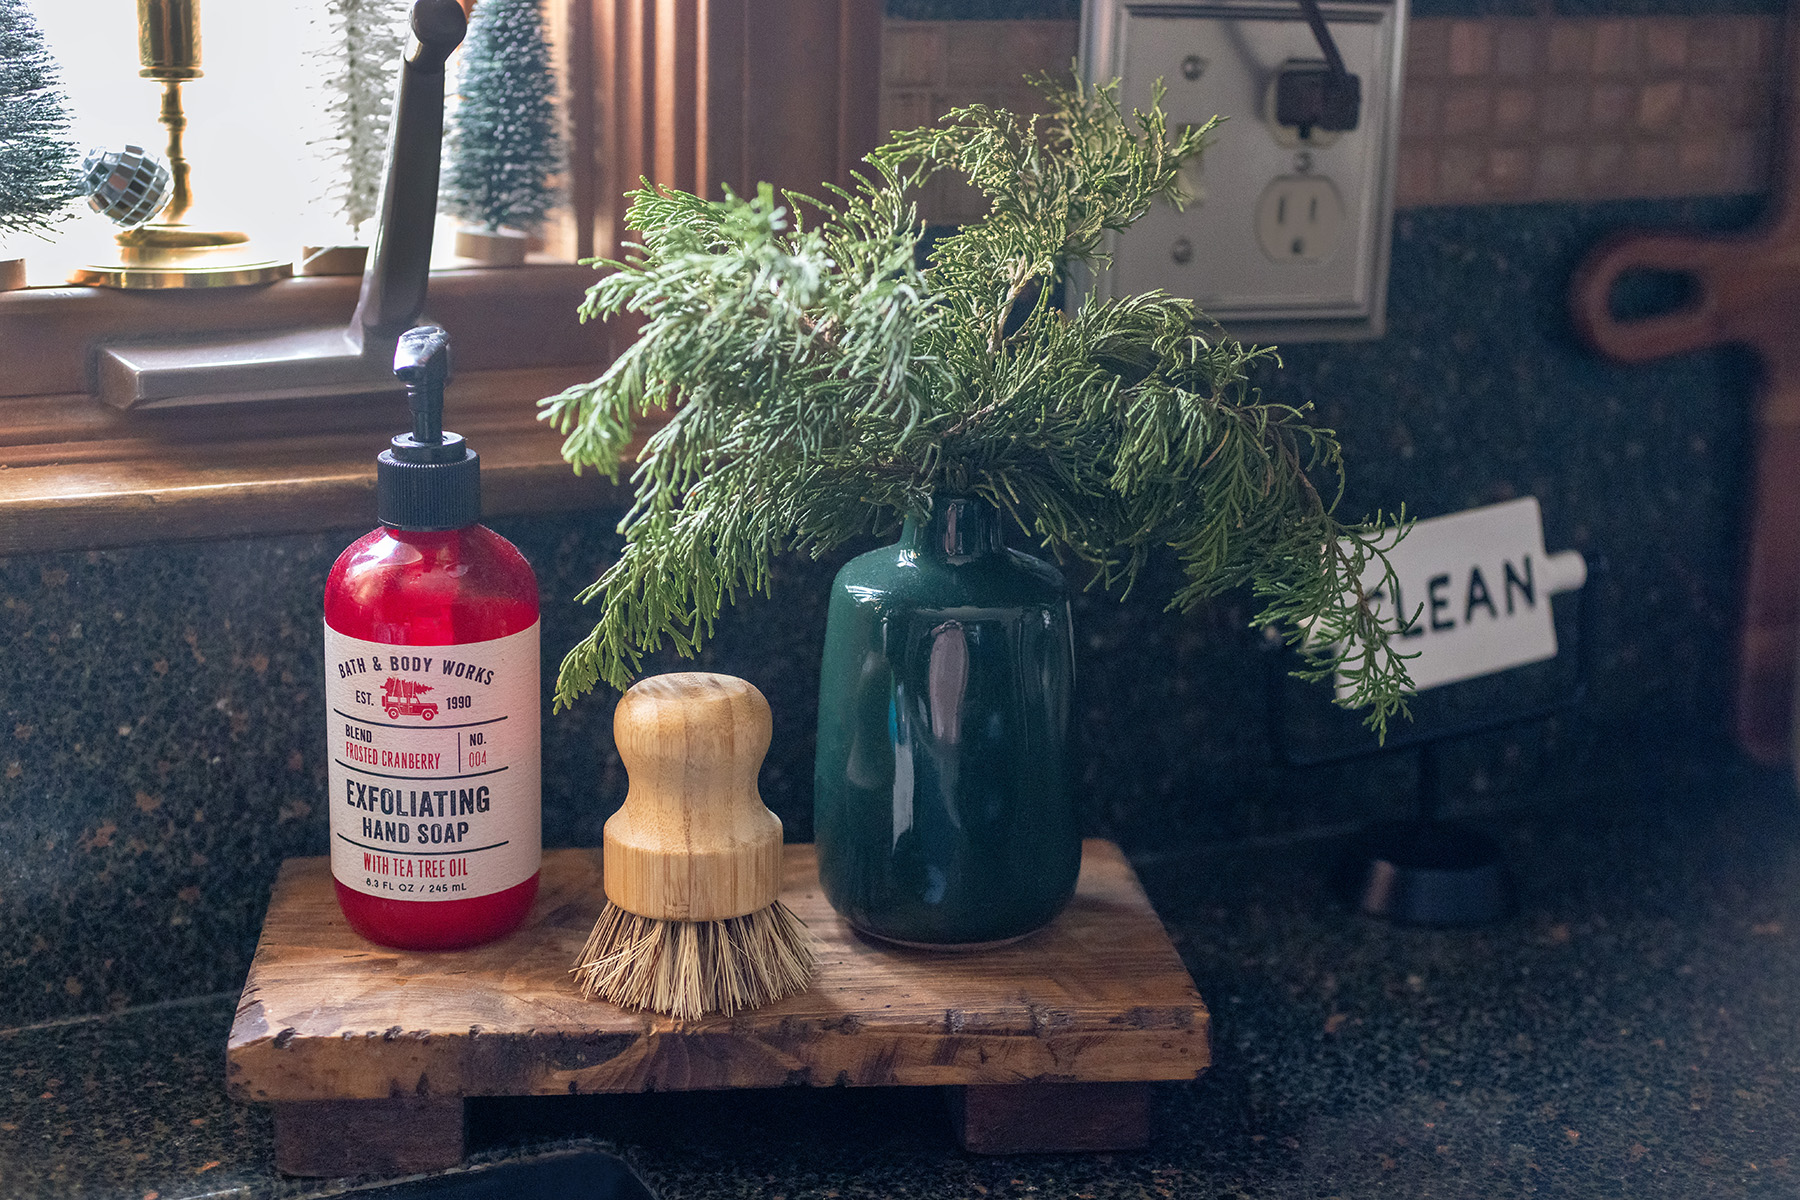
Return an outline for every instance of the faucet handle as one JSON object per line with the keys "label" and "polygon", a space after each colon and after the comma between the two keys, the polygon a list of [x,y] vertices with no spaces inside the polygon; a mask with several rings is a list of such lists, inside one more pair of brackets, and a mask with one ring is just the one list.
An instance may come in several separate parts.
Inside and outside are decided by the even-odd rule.
{"label": "faucet handle", "polygon": [[409,52],[406,60],[414,66],[433,71],[441,69],[449,56],[462,41],[467,25],[467,18],[458,0],[416,0],[411,11],[410,25],[417,43]]}
{"label": "faucet handle", "polygon": [[414,0],[411,21],[417,42],[402,66],[391,128],[379,217],[350,334],[372,365],[383,363],[394,338],[418,320],[426,303],[444,128],[444,61],[461,41],[467,24],[458,0]]}

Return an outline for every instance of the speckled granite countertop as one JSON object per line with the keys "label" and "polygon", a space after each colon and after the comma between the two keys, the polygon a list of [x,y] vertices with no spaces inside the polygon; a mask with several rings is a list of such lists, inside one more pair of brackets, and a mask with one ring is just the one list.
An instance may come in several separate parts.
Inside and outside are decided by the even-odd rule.
{"label": "speckled granite countertop", "polygon": [[[1215,1070],[1196,1084],[1159,1086],[1156,1143],[1143,1153],[994,1159],[965,1155],[952,1144],[938,1095],[926,1090],[811,1091],[490,1101],[470,1105],[470,1145],[487,1161],[592,1138],[626,1157],[665,1200],[699,1197],[1219,1197],[1796,1195],[1800,1186],[1800,809],[1786,775],[1728,764],[1699,764],[1645,775],[1492,827],[1504,836],[1521,880],[1521,914],[1478,934],[1398,930],[1331,905],[1321,881],[1335,850],[1330,840],[1226,847],[1141,861],[1143,876],[1215,1012]],[[0,1196],[296,1196],[336,1190],[272,1175],[269,1118],[223,1096],[223,1047],[235,997],[218,996],[0,1035]]]}

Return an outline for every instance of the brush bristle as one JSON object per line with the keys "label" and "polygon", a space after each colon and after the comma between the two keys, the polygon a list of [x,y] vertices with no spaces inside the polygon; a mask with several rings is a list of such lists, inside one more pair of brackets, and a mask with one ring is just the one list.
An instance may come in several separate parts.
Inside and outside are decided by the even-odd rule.
{"label": "brush bristle", "polygon": [[607,903],[573,971],[584,998],[603,998],[624,1007],[654,1011],[688,1021],[712,1012],[729,1016],[740,1009],[756,1008],[805,989],[815,969],[814,947],[803,923],[781,902],[741,917],[705,922],[684,922],[644,918]]}

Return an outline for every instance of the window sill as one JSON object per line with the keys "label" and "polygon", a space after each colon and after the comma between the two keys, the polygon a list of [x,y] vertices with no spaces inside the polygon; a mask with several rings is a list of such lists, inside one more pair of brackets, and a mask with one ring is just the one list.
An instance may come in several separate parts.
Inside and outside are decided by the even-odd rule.
{"label": "window sill", "polygon": [[[253,424],[242,419],[252,406],[237,409],[224,421],[218,409],[190,409],[166,419],[149,435],[102,419],[85,439],[0,446],[0,553],[102,548],[173,540],[299,532],[374,524],[374,456],[405,422],[404,415],[357,405],[321,433],[317,407],[262,405]],[[536,419],[535,400],[593,376],[595,369],[561,367],[466,373],[453,381],[446,395],[454,426],[482,454],[484,512],[496,516],[587,508],[619,500],[622,492],[591,471],[578,478],[560,456],[560,435]],[[0,400],[0,429],[12,429],[30,405],[78,401],[93,404],[84,396]]]}
{"label": "window sill", "polygon": [[[0,374],[0,396],[52,396],[88,391],[94,353],[101,343],[152,337],[176,338],[348,324],[359,296],[360,276],[294,278],[256,287],[185,291],[139,292],[83,287],[35,288],[0,294],[0,338],[5,368]],[[579,323],[576,306],[597,275],[593,269],[566,263],[504,268],[476,268],[433,271],[425,317],[452,331],[459,369],[476,370],[598,363],[605,352],[605,335],[600,325]]]}
{"label": "window sill", "polygon": [[[81,288],[36,289],[0,295],[0,555],[130,545],[182,539],[301,532],[373,523],[374,456],[408,421],[402,404],[317,400],[119,412],[89,396],[87,377],[98,345],[121,338],[280,329],[348,322],[361,282],[354,277],[295,279],[260,288],[150,295]],[[591,472],[578,478],[560,456],[560,435],[537,420],[536,400],[597,375],[609,358],[605,329],[576,319],[576,307],[594,272],[566,265],[434,272],[426,314],[455,336],[458,373],[447,393],[447,422],[482,453],[485,512],[493,516],[576,509],[616,501],[622,493]]]}

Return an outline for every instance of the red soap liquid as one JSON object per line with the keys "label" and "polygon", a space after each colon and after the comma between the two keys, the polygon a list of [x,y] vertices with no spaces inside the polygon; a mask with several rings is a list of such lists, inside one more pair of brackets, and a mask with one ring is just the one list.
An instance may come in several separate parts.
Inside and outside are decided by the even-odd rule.
{"label": "red soap liquid", "polygon": [[[347,548],[333,566],[325,586],[324,613],[328,626],[349,637],[399,646],[432,647],[487,641],[528,630],[540,617],[536,577],[526,560],[510,542],[478,523],[445,533],[378,528]],[[527,915],[539,887],[538,873],[503,891],[481,896],[425,901],[391,899],[355,890],[334,879],[338,901],[352,928],[368,939],[391,947],[415,950],[454,950],[493,940],[515,929]]]}

